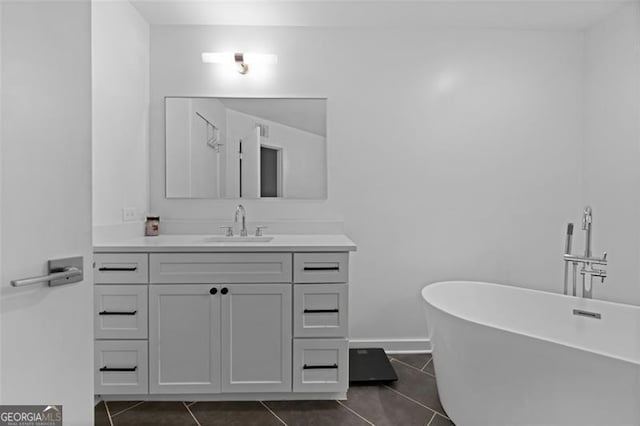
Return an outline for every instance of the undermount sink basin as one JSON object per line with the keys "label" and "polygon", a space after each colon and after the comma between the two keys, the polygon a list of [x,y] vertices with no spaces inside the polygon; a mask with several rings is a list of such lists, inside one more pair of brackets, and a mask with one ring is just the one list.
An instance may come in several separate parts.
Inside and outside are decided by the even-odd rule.
{"label": "undermount sink basin", "polygon": [[272,240],[274,236],[244,236],[246,237],[238,236],[234,236],[230,237],[224,236],[211,236],[204,238],[204,242],[208,243],[209,242],[239,243],[264,242],[268,242]]}

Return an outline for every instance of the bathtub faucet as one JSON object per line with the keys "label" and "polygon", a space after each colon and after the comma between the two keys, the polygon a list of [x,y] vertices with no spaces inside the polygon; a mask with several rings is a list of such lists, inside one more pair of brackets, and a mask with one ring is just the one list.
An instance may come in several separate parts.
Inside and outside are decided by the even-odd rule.
{"label": "bathtub faucet", "polygon": [[[585,237],[585,247],[584,256],[575,255],[571,254],[571,242],[573,230],[573,224],[569,224],[567,230],[564,259],[565,264],[564,273],[564,294],[568,294],[569,264],[573,265],[573,272],[572,281],[573,285],[572,292],[573,296],[577,296],[577,274],[580,273],[582,280],[582,298],[592,298],[593,286],[593,278],[599,278],[603,284],[608,272],[604,268],[608,263],[606,251],[601,258],[593,257],[591,247],[592,219],[592,210],[588,205],[583,212],[582,225],[582,229],[586,232]],[[581,266],[579,272],[578,269],[579,264]]]}

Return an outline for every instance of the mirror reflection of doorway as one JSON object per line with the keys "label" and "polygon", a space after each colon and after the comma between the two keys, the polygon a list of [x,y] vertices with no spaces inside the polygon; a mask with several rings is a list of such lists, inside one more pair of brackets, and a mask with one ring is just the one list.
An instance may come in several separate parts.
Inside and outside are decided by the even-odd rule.
{"label": "mirror reflection of doorway", "polygon": [[275,197],[282,197],[282,148],[260,145],[260,196],[264,198]]}
{"label": "mirror reflection of doorway", "polygon": [[[165,97],[165,198],[213,199],[260,199],[326,199],[327,192],[326,135],[326,98],[241,98]],[[265,159],[264,192],[261,187],[261,146],[270,149]],[[274,149],[281,154],[281,163],[274,166]]]}

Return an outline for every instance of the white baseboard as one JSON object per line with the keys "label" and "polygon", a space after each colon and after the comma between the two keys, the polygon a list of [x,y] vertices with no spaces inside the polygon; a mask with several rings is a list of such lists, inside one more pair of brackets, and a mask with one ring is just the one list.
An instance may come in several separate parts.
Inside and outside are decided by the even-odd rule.
{"label": "white baseboard", "polygon": [[372,348],[370,347],[383,348],[388,353],[431,353],[431,344],[429,339],[350,339],[349,344],[350,348]]}

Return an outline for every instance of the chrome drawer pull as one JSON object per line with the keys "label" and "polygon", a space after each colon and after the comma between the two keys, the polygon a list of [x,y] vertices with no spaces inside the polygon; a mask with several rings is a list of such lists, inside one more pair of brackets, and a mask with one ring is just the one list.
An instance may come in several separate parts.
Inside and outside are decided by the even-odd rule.
{"label": "chrome drawer pull", "polygon": [[339,266],[335,266],[331,267],[304,267],[303,270],[306,271],[339,271]]}
{"label": "chrome drawer pull", "polygon": [[124,311],[126,312],[110,311],[103,311],[99,312],[99,315],[118,315],[127,316],[125,315],[131,316],[136,315],[137,311],[138,310],[135,310],[130,312]]}
{"label": "chrome drawer pull", "polygon": [[137,266],[135,267],[100,267],[98,270],[101,272],[133,272],[137,270]]}
{"label": "chrome drawer pull", "polygon": [[338,313],[339,311],[339,309],[304,309],[303,313]]}
{"label": "chrome drawer pull", "polygon": [[337,369],[338,367],[338,365],[337,364],[327,365],[310,365],[304,364],[303,366],[303,370],[314,369]]}
{"label": "chrome drawer pull", "polygon": [[137,370],[137,366],[125,368],[112,368],[104,366],[105,367],[100,368],[99,371],[104,372],[134,372]]}

